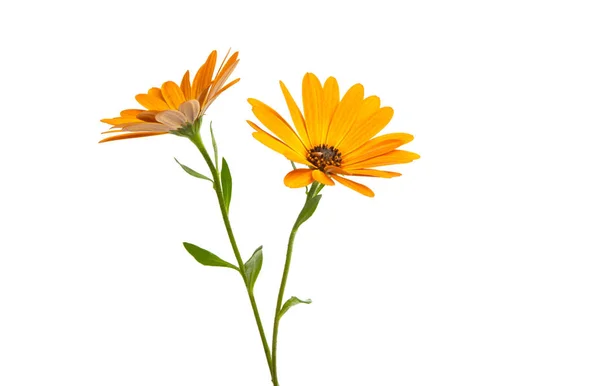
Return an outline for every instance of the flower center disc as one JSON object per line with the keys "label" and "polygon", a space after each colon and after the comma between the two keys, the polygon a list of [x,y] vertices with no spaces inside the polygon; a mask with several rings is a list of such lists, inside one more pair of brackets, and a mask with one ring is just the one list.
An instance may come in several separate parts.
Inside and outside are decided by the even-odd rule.
{"label": "flower center disc", "polygon": [[342,158],[341,153],[337,149],[332,146],[328,146],[324,144],[316,146],[309,150],[307,157],[307,160],[315,166],[318,170],[325,171],[326,166],[334,166],[339,167],[341,166]]}

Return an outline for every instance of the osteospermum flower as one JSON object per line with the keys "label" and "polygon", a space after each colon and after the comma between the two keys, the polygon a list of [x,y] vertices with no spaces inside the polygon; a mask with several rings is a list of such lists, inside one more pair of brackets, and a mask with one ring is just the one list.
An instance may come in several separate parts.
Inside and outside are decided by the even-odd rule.
{"label": "osteospermum flower", "polygon": [[302,85],[303,115],[283,82],[280,83],[295,129],[280,115],[270,107],[262,102],[252,98],[248,100],[256,117],[274,136],[265,131],[252,121],[246,121],[256,130],[252,136],[263,144],[294,162],[306,165],[309,168],[299,168],[288,173],[284,178],[284,185],[293,188],[304,187],[316,181],[325,185],[334,185],[334,180],[368,197],[374,197],[373,191],[366,186],[341,176],[358,176],[390,178],[402,175],[396,172],[380,170],[372,168],[389,165],[407,163],[419,158],[418,154],[396,149],[412,140],[414,136],[404,133],[390,133],[373,138],[389,123],[393,115],[393,109],[389,107],[380,107],[380,99],[376,96],[364,97],[364,87],[360,84],[356,84],[349,89],[340,101],[339,88],[336,78],[329,77],[323,86],[314,74],[306,73]]}
{"label": "osteospermum flower", "polygon": [[193,123],[197,118],[205,114],[206,110],[220,94],[238,82],[239,78],[226,84],[227,80],[239,62],[237,51],[228,60],[226,55],[213,78],[217,56],[217,51],[212,51],[205,62],[198,70],[192,82],[190,82],[190,71],[186,72],[180,84],[170,81],[165,82],[160,88],[154,87],[149,89],[147,93],[136,95],[136,99],[145,109],[128,109],[121,112],[119,117],[100,120],[114,126],[103,134],[118,134],[102,139],[100,142],[165,134],[175,131],[189,123]]}

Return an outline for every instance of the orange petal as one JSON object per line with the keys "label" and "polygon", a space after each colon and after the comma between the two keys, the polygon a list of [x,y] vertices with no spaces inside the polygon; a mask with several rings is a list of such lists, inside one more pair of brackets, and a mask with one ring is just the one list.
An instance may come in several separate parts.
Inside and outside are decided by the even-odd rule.
{"label": "orange petal", "polygon": [[[203,92],[208,88],[212,80],[214,69],[216,62],[217,52],[213,50],[209,55],[206,60],[204,64],[199,68],[194,78],[192,85],[192,96],[197,99],[198,99]],[[202,105],[204,101],[199,100],[200,104]]]}
{"label": "orange petal", "polygon": [[288,109],[292,118],[296,131],[300,138],[306,148],[312,147],[309,139],[305,121],[303,116],[299,108],[284,83],[280,80],[280,87],[284,95]]}
{"label": "orange petal", "polygon": [[284,178],[284,183],[287,187],[294,188],[300,188],[306,186],[310,184],[314,181],[312,174],[312,169],[296,169],[289,172]]}
{"label": "orange petal", "polygon": [[418,154],[402,150],[394,150],[382,155],[365,160],[353,163],[349,163],[343,166],[346,169],[364,169],[374,167],[396,164],[408,163],[421,157]]}
{"label": "orange petal", "polygon": [[169,108],[168,104],[161,98],[156,97],[148,94],[139,94],[134,98],[143,106],[149,110],[156,110],[160,111],[164,110],[168,110]]}
{"label": "orange petal", "polygon": [[358,183],[345,178],[338,175],[332,174],[331,177],[335,180],[343,185],[352,189],[356,191],[357,192],[369,197],[374,197],[374,192],[370,189],[364,185]]}
{"label": "orange petal", "polygon": [[324,133],[324,128],[322,127],[323,103],[323,90],[319,80],[313,73],[307,73],[304,77],[302,87],[303,99],[304,115],[308,134],[310,141],[312,147],[322,144]]}
{"label": "orange petal", "polygon": [[283,155],[288,159],[295,162],[300,163],[307,165],[311,164],[301,155],[297,153],[287,145],[271,135],[261,129],[254,123],[250,121],[246,121],[257,131],[252,136],[264,145],[273,150]]}
{"label": "orange petal", "polygon": [[101,122],[113,125],[118,125],[126,123],[137,122],[141,121],[135,117],[116,117],[118,118],[102,119]]}
{"label": "orange petal", "polygon": [[392,133],[384,135],[372,139],[356,149],[352,152],[348,153],[343,157],[344,163],[354,163],[381,155],[393,150],[409,142],[413,139],[413,136],[409,134],[399,133]]}
{"label": "orange petal", "polygon": [[364,92],[364,87],[360,84],[354,84],[346,93],[339,104],[332,118],[329,128],[327,143],[332,144],[339,149],[338,144],[352,126],[358,115],[363,102]]}
{"label": "orange petal", "polygon": [[122,111],[121,110],[120,116],[123,117],[134,117],[138,114],[146,110],[136,109],[127,109]]}
{"label": "orange petal", "polygon": [[373,169],[352,169],[348,170],[345,170],[345,174],[356,176],[381,177],[379,178],[391,178],[400,176],[403,174],[397,172],[377,170]]}
{"label": "orange petal", "polygon": [[182,79],[180,87],[183,93],[185,99],[188,100],[193,99],[191,95],[191,93],[190,74],[187,70]]}
{"label": "orange petal", "polygon": [[109,137],[103,139],[98,142],[101,143],[118,140],[125,139],[144,137],[151,136],[166,134],[169,134],[166,132],[128,132],[130,133],[126,133]]}
{"label": "orange petal", "polygon": [[338,148],[342,154],[351,152],[368,141],[370,139],[376,135],[389,123],[393,116],[393,109],[390,107],[383,107],[376,112],[363,123],[359,125],[354,125],[342,141],[339,143]]}
{"label": "orange petal", "polygon": [[313,179],[322,184],[325,185],[333,186],[334,182],[331,178],[321,171],[317,169],[312,170],[312,175]]}
{"label": "orange petal", "polygon": [[323,143],[327,143],[329,137],[328,132],[330,128],[330,124],[332,120],[334,113],[337,107],[340,102],[339,87],[337,81],[334,77],[329,77],[325,82],[323,88],[323,114],[324,124],[323,122],[325,132],[322,141]]}
{"label": "orange petal", "polygon": [[161,89],[162,95],[168,105],[169,105],[170,109],[177,110],[180,105],[185,102],[185,98],[181,89],[176,83],[171,81],[167,81],[162,85]]}
{"label": "orange petal", "polygon": [[262,102],[249,97],[248,101],[252,106],[252,110],[254,114],[263,124],[267,128],[272,132],[291,148],[299,154],[306,154],[307,150],[302,142],[296,133],[285,120],[284,118],[280,116],[277,112],[267,105]]}

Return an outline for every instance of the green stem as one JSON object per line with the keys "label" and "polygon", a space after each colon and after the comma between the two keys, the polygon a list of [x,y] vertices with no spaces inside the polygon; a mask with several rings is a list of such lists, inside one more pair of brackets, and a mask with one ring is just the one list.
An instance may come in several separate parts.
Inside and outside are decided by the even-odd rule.
{"label": "green stem", "polygon": [[263,347],[271,375],[273,378],[273,368],[270,350],[266,337],[254,295],[246,277],[244,263],[241,257],[232,229],[226,206],[222,189],[220,173],[217,170],[204,146],[198,130],[197,134],[189,137],[193,143],[194,143],[204,158],[212,174],[214,183],[214,188],[216,192],[223,220],[240,272],[244,282],[252,308],[261,339]]}
{"label": "green stem", "polygon": [[[277,339],[279,330],[280,314],[279,316],[282,306],[285,289],[290,267],[294,242],[296,234],[301,224],[299,215],[291,231],[288,243],[284,268],[279,291],[276,306],[273,331],[272,344],[272,378],[274,386],[279,386],[276,363],[277,363]],[[318,192],[322,189],[322,185],[315,183],[307,193],[305,204],[311,199],[316,196]]]}

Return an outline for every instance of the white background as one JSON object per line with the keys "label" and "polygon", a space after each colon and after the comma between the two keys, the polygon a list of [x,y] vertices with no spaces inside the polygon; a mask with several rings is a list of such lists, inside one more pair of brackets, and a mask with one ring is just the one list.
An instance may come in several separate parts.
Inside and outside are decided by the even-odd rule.
{"label": "white background", "polygon": [[114,1],[90,2],[7,2],[0,13],[1,65],[0,212],[0,385],[269,385],[269,374],[242,282],[234,271],[200,266],[180,245],[189,240],[233,261],[210,185],[187,176],[172,157],[205,172],[194,146],[182,138],[166,136],[97,144],[107,126],[98,121],[137,106],[133,95],[197,69],[211,50],[240,50],[239,83],[216,102],[206,119],[213,120],[222,153],[227,157],[234,177],[232,221],[244,257],[264,244],[265,262],[255,290],[269,334],[287,235],[303,200],[302,190],[290,190],[281,183],[290,163],[253,140],[245,120],[252,117],[246,97],[259,98],[286,114],[277,81],[284,80],[298,98],[304,72],[337,76],[343,91],[358,81],[396,112],[387,130],[414,133],[415,141],[405,147],[422,155],[421,160],[395,168],[405,176],[391,180],[364,180],[377,194],[372,200],[340,186],[325,189],[319,210],[298,234],[287,294],[314,300],[314,304],[296,306],[283,319],[280,337],[280,378],[282,385],[600,385],[600,251],[599,242],[600,14],[594,1],[530,1],[298,2]]}

